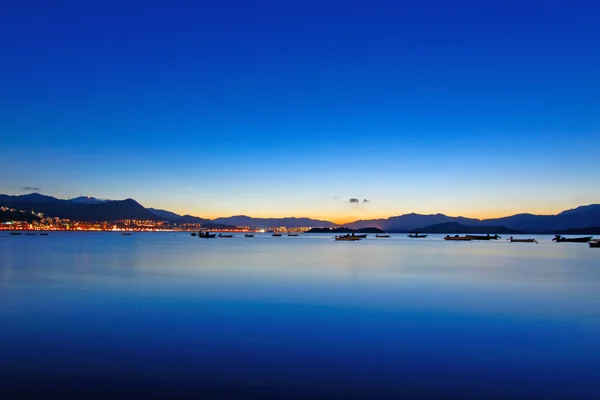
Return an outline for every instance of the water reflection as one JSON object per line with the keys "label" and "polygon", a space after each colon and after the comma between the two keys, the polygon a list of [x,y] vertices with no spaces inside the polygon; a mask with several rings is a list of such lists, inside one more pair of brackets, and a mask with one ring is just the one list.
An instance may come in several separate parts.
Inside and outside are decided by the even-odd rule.
{"label": "water reflection", "polygon": [[136,394],[158,393],[181,396],[200,390],[220,396],[289,398],[407,396],[425,398],[583,398],[600,394],[596,377],[600,366],[600,272],[596,265],[599,253],[577,244],[448,243],[434,236],[418,241],[399,239],[339,243],[322,236],[274,239],[267,237],[202,240],[179,234],[138,234],[128,237],[107,233],[59,233],[46,237],[0,237],[0,342],[4,348],[0,368],[7,390],[22,390],[34,381],[40,389],[73,389],[76,380],[84,391],[100,378],[106,390],[134,390]]}

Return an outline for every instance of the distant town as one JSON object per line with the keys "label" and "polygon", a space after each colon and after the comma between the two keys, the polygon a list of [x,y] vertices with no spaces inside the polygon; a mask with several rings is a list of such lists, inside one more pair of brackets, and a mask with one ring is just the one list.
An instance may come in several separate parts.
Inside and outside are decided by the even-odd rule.
{"label": "distant town", "polygon": [[194,223],[186,223],[178,224],[164,221],[127,219],[114,221],[101,221],[97,222],[77,221],[66,218],[48,217],[41,213],[0,206],[0,212],[14,216],[12,220],[0,223],[0,230],[65,231],[134,231],[138,232],[175,231],[189,232],[203,230],[209,230],[217,232],[288,232],[300,233],[308,231],[312,227],[288,227],[282,226],[259,229],[248,226],[234,226]]}

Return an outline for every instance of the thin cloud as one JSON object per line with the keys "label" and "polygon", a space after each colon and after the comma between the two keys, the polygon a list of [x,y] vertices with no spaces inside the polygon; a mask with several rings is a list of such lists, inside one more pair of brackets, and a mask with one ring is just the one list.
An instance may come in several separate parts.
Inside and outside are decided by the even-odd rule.
{"label": "thin cloud", "polygon": [[20,190],[25,191],[41,191],[42,189],[43,188],[32,186],[25,186],[20,188],[22,189]]}
{"label": "thin cloud", "polygon": [[357,198],[350,198],[349,201],[351,203],[358,203],[361,201]]}

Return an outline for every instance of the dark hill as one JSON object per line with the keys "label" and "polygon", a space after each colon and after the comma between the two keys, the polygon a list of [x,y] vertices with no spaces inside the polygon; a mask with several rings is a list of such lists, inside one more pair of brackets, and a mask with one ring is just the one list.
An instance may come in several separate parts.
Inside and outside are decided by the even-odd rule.
{"label": "dark hill", "polygon": [[414,230],[420,233],[456,233],[479,234],[518,234],[523,232],[509,229],[501,226],[479,226],[477,227],[464,225],[456,222],[445,222],[447,223],[436,224],[420,229]]}
{"label": "dark hill", "polygon": [[30,195],[14,196],[0,195],[0,204],[23,211],[33,211],[44,214],[44,216],[51,217],[67,218],[72,220],[93,222],[98,221],[113,221],[126,219],[147,220],[164,220],[146,209],[133,199],[129,199],[116,201],[111,201],[95,204],[87,204],[77,203],[67,200],[62,200],[49,196],[40,195],[35,193]]}
{"label": "dark hill", "polygon": [[[173,222],[179,224],[203,224],[211,222],[214,222],[210,220],[198,217],[189,215],[184,215],[177,219],[171,220]],[[232,225],[224,224],[230,226]]]}
{"label": "dark hill", "polygon": [[346,225],[350,228],[357,228],[369,226],[374,226],[389,232],[411,232],[435,225],[450,222],[458,223],[470,227],[504,227],[512,230],[533,233],[556,232],[572,228],[583,228],[600,226],[600,204],[592,204],[564,211],[555,215],[539,215],[523,213],[505,217],[483,220],[461,217],[453,217],[442,214],[423,215],[414,213],[397,216],[386,219],[360,220]]}
{"label": "dark hill", "polygon": [[0,222],[21,221],[28,222],[30,223],[37,220],[40,220],[41,218],[33,214],[28,212],[12,211],[9,210],[5,211],[0,210]]}
{"label": "dark hill", "polygon": [[589,234],[590,235],[600,235],[600,227],[589,227],[585,228],[574,228],[561,230],[554,232],[548,232],[552,234],[574,235],[582,234],[585,235]]}
{"label": "dark hill", "polygon": [[255,218],[243,215],[235,216],[215,219],[211,222],[239,226],[248,226],[254,228],[264,228],[284,226],[287,227],[334,227],[337,225],[329,221],[318,220],[307,218],[297,218],[293,217],[281,218]]}
{"label": "dark hill", "polygon": [[357,229],[352,229],[345,227],[337,227],[335,228],[313,228],[307,231],[307,233],[352,233],[352,232],[357,233],[386,233],[379,229],[374,227],[370,227]]}
{"label": "dark hill", "polygon": [[88,196],[80,196],[69,200],[74,203],[87,204],[98,204],[106,202],[110,200],[105,200],[92,197]]}
{"label": "dark hill", "polygon": [[173,212],[168,211],[166,210],[150,208],[146,208],[148,210],[154,214],[164,219],[169,221],[173,221],[177,220],[181,218],[181,216]]}

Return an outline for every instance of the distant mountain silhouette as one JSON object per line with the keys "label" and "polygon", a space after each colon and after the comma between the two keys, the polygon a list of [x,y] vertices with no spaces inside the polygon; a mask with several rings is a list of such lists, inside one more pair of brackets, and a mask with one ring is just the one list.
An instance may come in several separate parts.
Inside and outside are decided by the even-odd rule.
{"label": "distant mountain silhouette", "polygon": [[34,193],[29,195],[16,196],[0,195],[0,205],[22,210],[40,212],[47,216],[71,219],[81,221],[113,221],[127,219],[150,220],[164,220],[152,213],[134,200],[130,199],[115,201],[108,201],[96,204],[85,204],[73,202],[69,200],[62,200],[49,196]]}
{"label": "distant mountain silhouette", "polygon": [[307,231],[307,233],[336,233],[334,234],[343,233],[349,233],[353,232],[358,233],[386,233],[378,228],[372,227],[362,228],[356,229],[352,229],[345,227],[336,227],[334,228],[313,228]]}
{"label": "distant mountain silhouette", "polygon": [[460,217],[450,217],[443,214],[424,215],[420,214],[411,213],[399,216],[391,217],[387,219],[365,220],[358,221],[345,225],[351,228],[355,229],[364,227],[373,226],[388,232],[412,232],[420,228],[447,222],[455,222],[470,225],[478,224],[482,221],[475,219]]}
{"label": "distant mountain silhouette", "polygon": [[545,215],[521,214],[500,218],[486,219],[482,220],[462,217],[453,217],[442,214],[429,215],[413,214],[407,214],[386,219],[362,220],[345,225],[351,228],[357,228],[369,226],[374,226],[389,232],[411,232],[438,224],[449,222],[455,222],[467,226],[475,227],[496,226],[503,227],[514,230],[532,233],[538,233],[557,232],[561,230],[572,228],[584,228],[592,226],[600,226],[600,204],[593,204],[564,211],[555,215]]}
{"label": "distant mountain silhouette", "polygon": [[573,228],[555,231],[550,232],[548,232],[553,234],[572,235],[599,235],[600,233],[600,226],[595,226],[597,227],[577,228]]}
{"label": "distant mountain silhouette", "polygon": [[[167,210],[147,209],[132,199],[117,201],[102,200],[83,196],[70,200],[62,200],[37,193],[17,196],[0,195],[0,206],[7,206],[28,211],[34,210],[49,216],[88,221],[132,219],[149,220],[164,220],[177,224],[204,224],[209,223],[233,226],[248,226],[252,228],[265,228],[282,226],[289,227],[320,227],[331,228],[340,226],[332,222],[307,218],[254,218],[243,215],[219,218],[212,220],[189,215],[180,216]],[[559,233],[569,229],[581,229],[600,226],[600,204],[591,204],[564,211],[555,215],[520,214],[499,218],[481,220],[472,218],[454,217],[441,214],[426,215],[411,213],[385,219],[361,220],[344,225],[348,228],[355,229],[374,227],[387,232],[411,232],[450,222],[481,229],[495,227],[531,233]]]}
{"label": "distant mountain silhouette", "polygon": [[185,215],[171,221],[178,224],[203,224],[207,223],[212,222],[211,220],[189,215]]}
{"label": "distant mountain silhouette", "polygon": [[249,226],[253,228],[263,228],[284,226],[292,228],[297,227],[336,227],[338,225],[329,221],[318,220],[307,218],[296,218],[292,217],[282,218],[254,218],[242,215],[220,218],[212,220],[212,222],[238,226]]}
{"label": "distant mountain silhouette", "polygon": [[82,204],[98,204],[107,202],[108,200],[100,199],[88,196],[80,196],[69,200],[72,202]]}
{"label": "distant mountain silhouette", "polygon": [[166,210],[152,208],[146,208],[154,214],[166,220],[170,221],[180,219],[181,217],[180,215]]}
{"label": "distant mountain silhouette", "polygon": [[509,229],[501,226],[477,226],[479,227],[465,225],[455,222],[446,222],[415,230],[416,232],[423,233],[456,233],[479,234],[518,234],[523,232]]}
{"label": "distant mountain silhouette", "polygon": [[548,232],[556,232],[567,229],[574,228],[584,228],[592,226],[600,226],[600,204],[593,204],[591,205],[583,206],[573,209],[567,210],[555,215],[547,215],[519,214],[508,217],[483,220],[484,223],[489,224],[505,226],[509,228],[529,232],[541,233]]}

